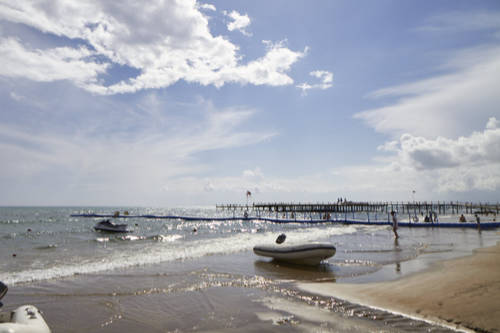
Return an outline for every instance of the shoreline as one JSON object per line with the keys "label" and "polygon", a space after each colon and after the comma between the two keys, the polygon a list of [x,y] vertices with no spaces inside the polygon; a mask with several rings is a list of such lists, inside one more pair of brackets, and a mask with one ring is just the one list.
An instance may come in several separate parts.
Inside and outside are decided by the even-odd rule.
{"label": "shoreline", "polygon": [[299,289],[315,294],[337,298],[369,307],[382,309],[410,317],[434,322],[459,329],[464,328],[480,332],[500,332],[500,241],[495,246],[476,249],[472,255],[433,263],[429,268],[392,281],[356,284],[352,283],[298,283]]}

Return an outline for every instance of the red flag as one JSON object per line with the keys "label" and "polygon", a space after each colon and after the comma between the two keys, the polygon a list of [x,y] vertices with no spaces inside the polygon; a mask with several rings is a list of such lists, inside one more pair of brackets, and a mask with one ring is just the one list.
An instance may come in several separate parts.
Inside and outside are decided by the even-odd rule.
{"label": "red flag", "polygon": [[247,197],[251,196],[251,192],[247,190],[246,195]]}

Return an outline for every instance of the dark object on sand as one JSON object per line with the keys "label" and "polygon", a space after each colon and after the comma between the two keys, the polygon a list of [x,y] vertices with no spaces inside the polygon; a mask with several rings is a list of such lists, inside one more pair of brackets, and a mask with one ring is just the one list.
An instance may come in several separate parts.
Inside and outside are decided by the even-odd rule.
{"label": "dark object on sand", "polygon": [[109,220],[105,220],[98,222],[94,227],[95,230],[98,231],[110,232],[123,233],[129,232],[127,224],[115,224],[113,223]]}
{"label": "dark object on sand", "polygon": [[276,242],[277,244],[281,244],[286,240],[286,236],[285,234],[281,234],[277,237]]}

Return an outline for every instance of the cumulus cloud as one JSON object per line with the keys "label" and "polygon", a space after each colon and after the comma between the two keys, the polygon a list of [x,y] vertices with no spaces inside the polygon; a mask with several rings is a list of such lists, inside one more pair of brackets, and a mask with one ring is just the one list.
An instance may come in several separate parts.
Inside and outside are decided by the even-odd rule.
{"label": "cumulus cloud", "polygon": [[264,173],[260,167],[243,170],[241,175],[204,178],[190,177],[180,177],[170,184],[170,190],[197,193],[205,190],[204,184],[211,183],[210,189],[222,197],[225,192],[229,201],[238,201],[234,194],[242,193],[241,200],[245,199],[243,195],[247,189],[259,194],[256,199],[260,201],[271,200],[311,200],[317,196],[322,201],[330,195],[334,198],[340,195],[359,200],[412,200],[414,191],[425,200],[442,200],[447,197],[456,200],[456,193],[469,193],[473,191],[482,191],[491,192],[500,190],[500,130],[499,121],[492,117],[488,121],[485,129],[454,139],[440,137],[432,139],[406,134],[402,135],[398,140],[388,142],[378,149],[385,153],[366,164],[345,166],[312,174],[284,177],[279,174]]}
{"label": "cumulus cloud", "polygon": [[227,30],[232,31],[236,30],[247,36],[251,36],[252,34],[246,31],[246,28],[250,25],[251,21],[247,14],[243,15],[234,10],[230,12],[225,11],[222,13],[233,20],[227,24]]}
{"label": "cumulus cloud", "polygon": [[79,86],[85,87],[88,83],[95,82],[98,75],[104,73],[109,65],[86,60],[96,54],[84,47],[76,48],[71,48],[65,47],[46,50],[27,50],[18,40],[11,38],[0,39],[0,57],[3,65],[0,74],[4,76],[16,78],[25,78],[42,82],[48,82],[58,80],[70,80]]}
{"label": "cumulus cloud", "polygon": [[492,163],[500,163],[500,128],[498,128],[498,120],[493,117],[488,120],[486,128],[483,132],[475,132],[467,137],[460,137],[456,140],[440,137],[433,139],[428,139],[407,134],[401,136],[399,143],[399,147],[396,148],[401,160],[407,165],[412,165],[418,169],[426,169],[443,168],[464,165],[468,166],[489,164]]}
{"label": "cumulus cloud", "polygon": [[332,87],[333,79],[333,73],[326,71],[321,70],[311,71],[310,74],[311,76],[315,77],[320,80],[320,83],[312,84],[307,83],[303,83],[299,85],[297,85],[297,88],[301,89],[304,94],[309,90],[314,89],[326,90]]}
{"label": "cumulus cloud", "polygon": [[500,127],[500,121],[495,118],[496,117],[490,117],[488,121],[485,129],[494,130]]}
{"label": "cumulus cloud", "polygon": [[395,157],[392,162],[400,170],[404,170],[409,173],[416,171],[421,174],[432,175],[441,191],[450,190],[460,191],[473,190],[492,190],[500,187],[500,132],[499,121],[492,116],[488,121],[485,130],[478,132],[474,132],[468,136],[462,136],[456,139],[441,137],[430,139],[409,134],[402,135],[398,140],[389,142],[378,149],[395,153]]}
{"label": "cumulus cloud", "polygon": [[[145,89],[167,87],[181,80],[192,83],[220,87],[227,83],[251,84],[276,86],[293,84],[293,79],[287,74],[292,65],[304,56],[305,52],[289,50],[283,43],[275,43],[262,57],[243,63],[238,47],[223,36],[213,36],[209,29],[208,19],[199,9],[216,9],[211,5],[198,5],[195,0],[151,2],[146,7],[141,3],[130,1],[119,3],[88,0],[72,4],[61,0],[47,1],[27,1],[12,3],[0,2],[0,18],[6,21],[28,25],[41,32],[61,37],[69,45],[54,49],[33,49],[22,41],[9,38],[2,40],[2,62],[11,64],[0,69],[0,75],[7,77],[22,77],[37,81],[70,80],[80,87],[97,94],[129,93]],[[139,75],[108,85],[104,84],[102,78],[108,68],[113,65],[124,66],[138,71]],[[250,22],[247,16],[232,12],[228,16],[234,18],[230,28],[244,31]]]}
{"label": "cumulus cloud", "polygon": [[260,167],[256,167],[256,168],[252,170],[250,169],[244,170],[243,173],[243,177],[247,179],[263,179],[264,177],[264,175]]}
{"label": "cumulus cloud", "polygon": [[[380,186],[395,184],[400,187],[405,184],[429,195],[457,193],[470,193],[474,191],[500,192],[500,132],[498,119],[500,119],[500,95],[497,88],[500,84],[500,49],[496,42],[460,50],[454,50],[445,62],[436,68],[436,75],[399,85],[380,89],[367,94],[367,98],[383,100],[384,106],[357,113],[354,117],[363,121],[378,132],[388,135],[392,140],[379,147],[385,154],[377,158],[378,168],[377,176],[371,179],[371,183]],[[429,19],[424,26],[418,29],[418,33],[433,34],[450,34],[468,31],[480,32],[493,38],[500,30],[499,12],[471,12],[465,13],[453,12],[435,16]],[[356,168],[343,171],[351,175]],[[361,175],[352,179],[363,179]]]}
{"label": "cumulus cloud", "polygon": [[199,4],[199,8],[212,11],[216,11],[216,7],[212,4]]}

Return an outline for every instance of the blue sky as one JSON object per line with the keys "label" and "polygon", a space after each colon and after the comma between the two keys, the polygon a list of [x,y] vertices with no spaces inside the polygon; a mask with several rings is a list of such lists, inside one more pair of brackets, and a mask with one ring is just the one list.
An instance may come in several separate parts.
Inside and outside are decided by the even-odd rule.
{"label": "blue sky", "polygon": [[253,201],[336,201],[339,196],[354,200],[391,200],[395,201],[418,200],[500,201],[500,5],[499,1],[175,1],[115,2],[95,1],[24,1],[17,3],[1,0],[0,5],[0,191],[0,205],[126,205],[159,206],[211,205],[224,202],[245,202],[245,192],[250,189]]}

